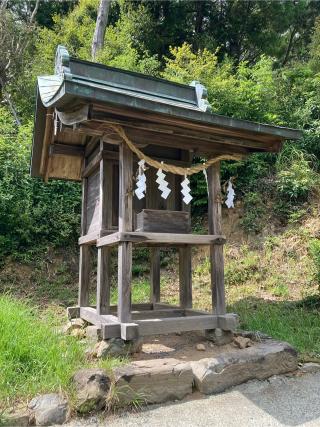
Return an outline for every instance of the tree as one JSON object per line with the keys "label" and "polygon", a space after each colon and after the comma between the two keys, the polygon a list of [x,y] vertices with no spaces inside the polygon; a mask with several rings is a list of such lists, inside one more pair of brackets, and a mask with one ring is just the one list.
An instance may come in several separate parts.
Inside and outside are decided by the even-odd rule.
{"label": "tree", "polygon": [[109,11],[111,0],[100,0],[95,30],[92,43],[92,50],[91,52],[92,60],[95,60],[97,51],[101,50],[104,44],[104,41],[108,18]]}
{"label": "tree", "polygon": [[21,124],[16,107],[7,88],[9,87],[10,82],[14,80],[22,70],[24,66],[24,61],[26,57],[27,48],[33,37],[35,16],[37,12],[40,0],[36,0],[34,7],[29,16],[27,21],[25,22],[17,20],[15,15],[12,10],[7,9],[8,4],[8,0],[3,0],[0,4],[0,87],[2,96],[9,107],[14,117],[17,124]]}

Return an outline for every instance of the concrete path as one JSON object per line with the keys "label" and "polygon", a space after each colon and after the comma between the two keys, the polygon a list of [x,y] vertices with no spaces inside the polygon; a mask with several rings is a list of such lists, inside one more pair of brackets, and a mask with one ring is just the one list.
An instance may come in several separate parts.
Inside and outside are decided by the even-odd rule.
{"label": "concrete path", "polygon": [[69,425],[121,427],[136,427],[140,426],[157,427],[205,427],[209,426],[226,427],[256,427],[297,426],[320,427],[320,372],[312,374],[306,374],[296,377],[277,376],[264,381],[252,381],[233,388],[225,393],[171,404],[154,406],[137,413],[129,413],[116,417],[107,417],[103,423],[93,418],[80,423],[75,421]]}

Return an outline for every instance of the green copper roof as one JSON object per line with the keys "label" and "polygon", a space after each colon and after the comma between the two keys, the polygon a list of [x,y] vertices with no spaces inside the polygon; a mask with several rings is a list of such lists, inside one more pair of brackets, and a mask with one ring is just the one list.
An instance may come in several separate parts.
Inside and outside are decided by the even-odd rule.
{"label": "green copper roof", "polygon": [[67,51],[63,46],[59,46],[57,50],[55,68],[55,75],[38,77],[38,89],[43,106],[48,107],[52,106],[62,110],[81,102],[100,102],[113,105],[150,111],[208,124],[274,135],[287,139],[297,139],[301,137],[301,131],[277,126],[266,125],[227,117],[212,113],[207,98],[207,90],[198,82],[193,82],[189,85],[180,84],[130,71],[115,68],[70,57]]}

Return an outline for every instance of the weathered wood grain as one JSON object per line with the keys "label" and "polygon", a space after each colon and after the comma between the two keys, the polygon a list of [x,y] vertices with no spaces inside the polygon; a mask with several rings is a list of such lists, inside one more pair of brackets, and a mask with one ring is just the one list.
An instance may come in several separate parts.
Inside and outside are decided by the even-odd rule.
{"label": "weathered wood grain", "polygon": [[178,211],[171,211],[151,209],[144,209],[139,213],[137,215],[137,227],[136,231],[148,232],[167,233],[185,234],[190,233],[190,216],[188,212]]}
{"label": "weathered wood grain", "polygon": [[111,275],[110,267],[111,263],[111,249],[107,247],[98,248],[97,265],[97,296],[96,300],[97,314],[106,314],[110,313],[110,297]]}
{"label": "weathered wood grain", "polygon": [[79,307],[88,306],[89,302],[89,294],[90,272],[90,247],[83,245],[80,246],[79,269],[79,284],[78,303]]}
{"label": "weathered wood grain", "polygon": [[[132,153],[125,143],[122,143],[119,148],[119,232],[132,231],[132,178],[133,172],[132,167]],[[118,253],[118,318],[121,323],[130,323],[131,319],[131,289],[132,267],[132,242],[124,241],[119,244]]]}
{"label": "weathered wood grain", "polygon": [[87,198],[86,217],[87,215],[86,224],[86,234],[90,234],[95,231],[99,231],[100,201],[100,173],[99,169],[92,174],[87,178]]}
{"label": "weathered wood grain", "polygon": [[139,333],[141,336],[161,334],[177,332],[190,331],[202,330],[209,329],[214,329],[218,327],[218,317],[215,315],[205,315],[203,316],[179,317],[160,319],[136,320],[135,321],[139,326]]}
{"label": "weathered wood grain", "polygon": [[160,302],[160,249],[158,248],[151,248],[150,251],[150,300],[153,305],[153,307],[156,303]]}
{"label": "weathered wood grain", "polygon": [[[211,276],[212,296],[212,305],[216,314],[225,314],[226,312],[224,276],[224,265],[223,246],[212,244],[210,248]],[[218,163],[208,168],[207,174],[208,176],[208,189],[209,193],[208,202],[208,219],[209,233],[215,233],[220,234],[222,231],[222,225],[221,206],[222,202],[221,197],[220,170],[220,164]]]}
{"label": "weathered wood grain", "polygon": [[139,244],[145,244],[146,246],[149,244],[159,244],[175,246],[184,245],[208,245],[212,244],[221,245],[225,243],[225,236],[221,235],[202,235],[184,234],[162,233],[129,232],[116,232],[98,239],[97,243],[97,247],[108,245],[112,246],[120,242],[131,242]]}
{"label": "weathered wood grain", "polygon": [[192,308],[192,278],[191,255],[191,246],[188,246],[179,248],[179,296],[180,306],[184,308]]}

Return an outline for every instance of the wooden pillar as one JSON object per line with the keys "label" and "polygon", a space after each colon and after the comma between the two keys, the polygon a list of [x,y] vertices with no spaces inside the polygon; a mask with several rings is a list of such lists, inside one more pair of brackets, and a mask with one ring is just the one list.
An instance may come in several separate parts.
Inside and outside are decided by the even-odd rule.
{"label": "wooden pillar", "polygon": [[180,302],[180,306],[184,308],[192,308],[192,279],[191,246],[187,246],[179,249],[179,281],[180,285],[179,290]]}
{"label": "wooden pillar", "polygon": [[[90,247],[86,245],[80,245],[79,268],[79,282],[78,301],[78,305],[84,307],[89,305],[89,290],[90,268]],[[81,226],[81,234],[82,236],[86,234],[87,222],[87,178],[82,179],[82,203]]]}
{"label": "wooden pillar", "polygon": [[[97,284],[96,307],[98,314],[106,314],[110,313],[110,284],[111,280],[110,273],[110,264],[111,250],[107,247],[102,247],[97,249],[98,252],[97,257]],[[112,226],[112,163],[103,159],[100,162],[100,175],[99,182],[100,180],[99,199],[100,203],[99,216],[99,227],[100,231],[106,229],[110,230]],[[100,144],[100,150],[103,151],[103,141]]]}
{"label": "wooden pillar", "polygon": [[[192,261],[191,246],[186,246],[179,248],[179,298],[180,306],[184,308],[192,308]],[[181,154],[181,160],[187,161],[191,164],[193,155],[189,150],[183,150]],[[181,210],[186,212],[191,213],[191,205],[186,205],[182,200],[182,208]],[[180,195],[178,196],[181,197],[181,181],[185,178],[180,176],[179,191],[176,192]],[[189,226],[191,232],[191,222]]]}
{"label": "wooden pillar", "polygon": [[97,297],[96,306],[97,314],[110,314],[110,265],[111,249],[108,247],[102,247],[98,248],[97,263]]}
{"label": "wooden pillar", "polygon": [[[131,151],[123,141],[119,148],[119,232],[132,231],[132,186],[133,166],[132,161],[133,157]],[[132,242],[123,242],[119,244],[118,253],[118,318],[121,323],[128,323],[131,319],[131,289],[132,267]]]}
{"label": "wooden pillar", "polygon": [[151,248],[150,253],[151,253],[150,262],[150,282],[151,286],[150,295],[150,300],[153,305],[153,309],[156,303],[160,302],[160,248]]}
{"label": "wooden pillar", "polygon": [[[222,235],[222,218],[221,211],[222,209],[220,175],[220,163],[216,163],[208,168],[207,172],[208,180],[208,218],[209,234],[213,234]],[[210,252],[211,274],[212,300],[212,306],[215,313],[221,315],[226,313],[224,277],[224,266],[223,245],[210,245]]]}

